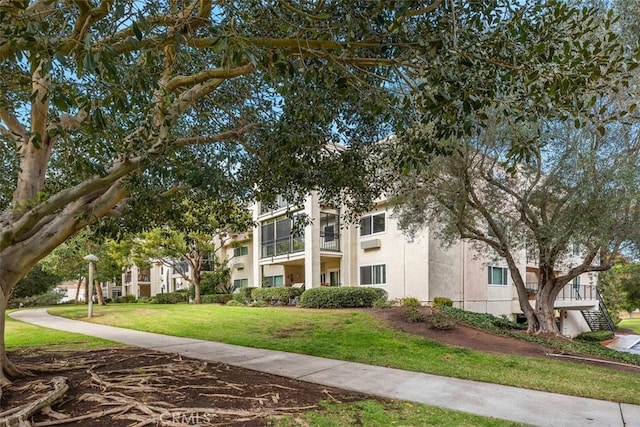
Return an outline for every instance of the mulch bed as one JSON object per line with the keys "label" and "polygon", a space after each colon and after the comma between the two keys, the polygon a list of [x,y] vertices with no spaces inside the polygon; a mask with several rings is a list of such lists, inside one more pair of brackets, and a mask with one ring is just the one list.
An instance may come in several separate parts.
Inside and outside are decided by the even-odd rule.
{"label": "mulch bed", "polygon": [[23,379],[4,389],[1,403],[0,424],[8,411],[52,393],[54,378],[64,377],[69,387],[60,400],[44,411],[36,410],[31,418],[33,426],[50,426],[64,421],[64,426],[191,426],[195,425],[256,426],[270,425],[271,420],[305,411],[318,408],[321,401],[345,402],[372,398],[373,397],[217,363],[211,363],[135,348],[112,349],[67,353],[11,353],[10,358],[20,366],[42,371],[35,377]]}

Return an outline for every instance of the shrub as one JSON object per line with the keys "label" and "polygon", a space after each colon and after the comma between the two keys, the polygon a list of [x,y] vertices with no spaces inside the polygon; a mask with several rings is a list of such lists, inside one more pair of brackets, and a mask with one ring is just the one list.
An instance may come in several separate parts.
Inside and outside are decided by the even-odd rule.
{"label": "shrub", "polygon": [[405,320],[409,322],[425,322],[426,316],[415,307],[409,306],[403,306],[402,309],[402,315]]}
{"label": "shrub", "polygon": [[599,330],[597,331],[591,331],[582,333],[575,337],[576,340],[591,342],[598,342],[610,340],[614,337],[614,333],[610,331]]}
{"label": "shrub", "polygon": [[246,305],[242,303],[235,299],[232,299],[225,304],[228,306],[243,306]]}
{"label": "shrub", "polygon": [[247,287],[245,288],[239,288],[237,293],[233,293],[233,298],[234,300],[239,302],[244,305],[249,304],[252,300],[252,291],[258,288],[252,287]]}
{"label": "shrub", "polygon": [[527,328],[527,324],[519,324],[510,320],[505,316],[497,317],[490,314],[471,312],[445,306],[441,306],[440,309],[443,313],[463,321],[468,324],[495,332],[500,333],[509,330],[523,330]]}
{"label": "shrub", "polygon": [[425,318],[425,323],[426,321],[428,327],[432,329],[445,330],[453,329],[456,325],[455,321],[450,317],[434,310],[431,315]]}
{"label": "shrub", "polygon": [[453,307],[453,302],[450,298],[444,297],[434,297],[433,300],[433,305],[436,307],[440,307],[444,306],[449,307]]}
{"label": "shrub", "polygon": [[265,307],[268,305],[263,301],[254,301],[249,304],[249,307]]}
{"label": "shrub", "polygon": [[287,304],[294,298],[300,296],[301,290],[297,288],[285,287],[281,287],[279,288],[254,288],[251,293],[251,296],[254,301],[261,301],[270,304]]}
{"label": "shrub", "polygon": [[412,308],[416,309],[422,306],[421,301],[414,297],[406,297],[401,300],[401,306],[403,307]]}
{"label": "shrub", "polygon": [[139,297],[136,302],[139,303],[150,303],[152,299],[148,297]]}
{"label": "shrub", "polygon": [[376,288],[350,287],[323,287],[309,289],[303,292],[299,300],[299,305],[303,307],[314,308],[336,308],[359,307],[372,307],[374,302],[382,298],[386,299],[387,294],[386,291]]}
{"label": "shrub", "polygon": [[381,298],[376,300],[375,300],[373,304],[373,307],[379,309],[389,309],[393,307],[394,303],[393,301],[389,301]]}
{"label": "shrub", "polygon": [[188,302],[188,292],[173,292],[171,293],[163,293],[155,295],[156,303],[159,304],[174,304],[184,302]]}
{"label": "shrub", "polygon": [[201,302],[204,303],[212,303],[227,304],[231,299],[232,301],[232,295],[230,294],[207,294],[209,295],[205,295],[201,296]]}
{"label": "shrub", "polygon": [[132,303],[136,302],[136,297],[133,295],[123,295],[125,296],[120,296],[116,297],[115,302],[118,303]]}

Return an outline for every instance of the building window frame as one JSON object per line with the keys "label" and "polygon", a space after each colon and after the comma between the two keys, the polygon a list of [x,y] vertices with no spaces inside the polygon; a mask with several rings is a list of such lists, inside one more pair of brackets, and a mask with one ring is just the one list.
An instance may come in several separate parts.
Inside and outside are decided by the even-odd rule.
{"label": "building window frame", "polygon": [[359,266],[358,272],[359,276],[358,282],[360,286],[378,286],[387,284],[387,279],[386,264],[372,264],[370,265],[365,265]]}
{"label": "building window frame", "polygon": [[284,275],[274,275],[270,276],[263,276],[263,286],[261,287],[284,287],[285,284],[284,279]]}
{"label": "building window frame", "polygon": [[249,287],[249,279],[247,278],[241,278],[237,279],[234,279],[233,284],[234,289],[245,288]]}
{"label": "building window frame", "polygon": [[507,286],[509,282],[508,278],[509,274],[509,270],[508,267],[500,266],[489,265],[487,269],[488,271],[488,286]]}
{"label": "building window frame", "polygon": [[233,253],[235,258],[236,257],[244,256],[248,255],[248,249],[249,249],[247,245],[245,245],[241,246],[235,247]]}
{"label": "building window frame", "polygon": [[387,230],[386,217],[386,212],[379,212],[370,214],[361,217],[360,222],[359,229],[359,236],[363,237],[378,234],[383,233]]}

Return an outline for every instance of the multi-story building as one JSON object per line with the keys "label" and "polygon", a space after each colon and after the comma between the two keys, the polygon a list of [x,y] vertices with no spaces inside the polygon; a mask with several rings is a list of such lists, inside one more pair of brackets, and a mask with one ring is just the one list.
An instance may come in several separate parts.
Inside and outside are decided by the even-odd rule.
{"label": "multi-story building", "polygon": [[123,271],[122,276],[122,295],[132,295],[137,298],[146,297],[150,297],[160,293],[173,292],[183,289],[187,289],[190,285],[178,271],[180,269],[189,275],[189,265],[185,262],[177,264],[173,267],[169,267],[159,262],[151,262],[148,266],[141,267],[134,265],[126,267]]}
{"label": "multi-story building", "polygon": [[[235,288],[296,286],[308,289],[323,286],[353,286],[378,287],[386,290],[391,300],[414,296],[424,303],[430,303],[437,297],[448,297],[458,308],[516,319],[522,315],[516,289],[512,282],[506,262],[489,251],[479,251],[474,243],[460,239],[452,245],[445,246],[428,227],[411,238],[401,231],[388,206],[383,200],[371,211],[362,216],[358,224],[342,223],[339,210],[323,204],[317,193],[310,193],[301,206],[293,206],[280,197],[271,208],[256,202],[251,208],[256,227],[249,232],[233,235],[222,244],[220,258],[226,260],[231,270],[231,283]],[[556,300],[559,328],[564,335],[572,336],[595,327],[603,309],[597,290],[597,274],[585,273],[566,286]],[[188,273],[188,263],[174,268],[152,262],[148,268],[128,267],[123,274],[123,295],[146,297],[187,288],[189,284],[175,268],[181,268]],[[518,257],[520,273],[531,290],[531,303],[535,304],[538,270],[535,256],[523,249]],[[303,215],[312,221],[302,221]],[[579,257],[578,247],[574,256]]]}
{"label": "multi-story building", "polygon": [[[386,204],[382,202],[373,210],[362,216],[358,224],[341,223],[339,210],[324,205],[316,193],[310,193],[302,206],[291,206],[281,197],[271,209],[257,203],[252,208],[256,226],[253,232],[237,236],[223,248],[222,257],[228,259],[232,272],[232,283],[237,287],[286,286],[303,286],[307,289],[322,286],[355,286],[378,287],[387,291],[390,299],[415,297],[425,303],[432,302],[435,297],[446,297],[451,299],[456,307],[471,311],[503,315],[513,319],[522,314],[514,287],[505,261],[478,250],[473,243],[461,240],[450,246],[444,246],[428,227],[411,239],[401,231]],[[590,312],[598,312],[600,302],[597,296],[597,275],[589,273],[578,277],[561,292],[556,303],[561,333],[570,336],[589,329]],[[520,272],[532,289],[532,304],[537,286],[537,266],[523,249],[519,259]],[[303,214],[313,221],[303,227],[297,227]]]}

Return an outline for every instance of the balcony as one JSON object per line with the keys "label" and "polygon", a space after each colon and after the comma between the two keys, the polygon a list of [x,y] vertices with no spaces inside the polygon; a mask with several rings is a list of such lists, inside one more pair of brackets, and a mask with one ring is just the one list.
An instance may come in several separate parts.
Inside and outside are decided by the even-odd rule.
{"label": "balcony", "polygon": [[264,241],[262,244],[261,258],[265,258],[289,254],[294,253],[303,252],[305,248],[304,237],[299,237],[287,236],[289,237],[279,238],[272,241]]}
{"label": "balcony", "polygon": [[[596,285],[585,285],[570,283],[565,285],[558,295],[556,297],[554,307],[559,308],[578,309],[591,308],[598,305],[598,291]],[[529,292],[535,296],[537,292],[538,286],[538,282],[526,283],[526,287]]]}

